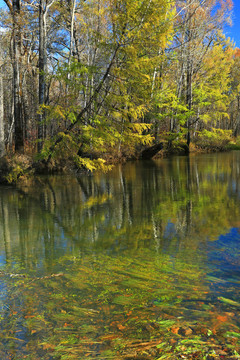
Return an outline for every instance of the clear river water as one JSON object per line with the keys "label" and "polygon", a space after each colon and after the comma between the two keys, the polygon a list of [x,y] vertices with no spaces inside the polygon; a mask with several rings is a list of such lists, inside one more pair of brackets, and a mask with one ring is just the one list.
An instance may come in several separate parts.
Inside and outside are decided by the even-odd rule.
{"label": "clear river water", "polygon": [[235,152],[174,157],[150,161],[131,162],[117,166],[107,174],[100,174],[72,176],[43,176],[31,179],[15,187],[0,186],[0,359],[7,359],[170,359],[240,359],[240,316],[240,151]]}

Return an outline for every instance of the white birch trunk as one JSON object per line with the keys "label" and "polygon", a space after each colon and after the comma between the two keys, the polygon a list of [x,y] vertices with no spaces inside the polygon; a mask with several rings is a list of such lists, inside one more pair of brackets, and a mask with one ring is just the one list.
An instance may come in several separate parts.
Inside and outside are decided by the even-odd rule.
{"label": "white birch trunk", "polygon": [[0,158],[4,156],[5,154],[5,149],[4,132],[4,114],[3,97],[3,83],[2,76],[0,73]]}

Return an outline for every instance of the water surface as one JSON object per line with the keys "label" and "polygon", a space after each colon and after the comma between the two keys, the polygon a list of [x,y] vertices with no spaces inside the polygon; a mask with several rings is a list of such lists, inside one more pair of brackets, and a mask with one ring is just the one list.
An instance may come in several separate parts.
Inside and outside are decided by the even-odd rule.
{"label": "water surface", "polygon": [[145,357],[151,359],[206,358],[238,358],[240,349],[239,314],[240,271],[239,264],[240,238],[240,151],[221,154],[211,154],[129,163],[115,168],[108,174],[39,177],[16,188],[0,186],[0,314],[2,331],[0,353],[2,359],[141,359]]}

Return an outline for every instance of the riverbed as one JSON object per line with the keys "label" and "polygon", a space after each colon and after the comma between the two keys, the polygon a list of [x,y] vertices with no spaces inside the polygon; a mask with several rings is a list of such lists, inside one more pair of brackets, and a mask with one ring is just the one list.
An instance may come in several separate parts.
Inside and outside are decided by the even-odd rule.
{"label": "riverbed", "polygon": [[0,186],[0,308],[1,330],[0,359],[122,359],[238,359],[240,348],[239,314],[240,300],[240,151],[234,151],[229,153],[176,156],[166,159],[132,162],[117,166],[107,174],[96,173],[77,176],[40,176],[14,187]]}

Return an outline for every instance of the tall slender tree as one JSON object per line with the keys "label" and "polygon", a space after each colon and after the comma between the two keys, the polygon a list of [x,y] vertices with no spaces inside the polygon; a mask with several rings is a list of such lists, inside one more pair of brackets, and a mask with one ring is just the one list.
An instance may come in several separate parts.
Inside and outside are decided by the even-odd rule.
{"label": "tall slender tree", "polygon": [[[39,3],[39,104],[40,106],[44,104],[45,100],[45,81],[46,61],[46,39],[45,26],[44,21],[45,23],[44,8],[44,0],[40,0]],[[43,113],[44,112],[40,111],[38,121],[38,149],[39,153],[42,149],[43,135]]]}
{"label": "tall slender tree", "polygon": [[[46,95],[46,83],[47,61],[47,17],[49,9],[53,4],[56,0],[39,0],[39,106],[45,105]],[[44,112],[40,110],[38,121],[38,151],[39,153],[42,149],[44,137]]]}
{"label": "tall slender tree", "polygon": [[20,91],[21,93],[20,84],[20,64],[21,42],[21,36],[20,13],[20,0],[12,0],[12,2],[9,0],[4,0],[8,7],[10,11],[12,19],[12,55],[13,77],[13,95],[14,115],[15,133],[14,131],[15,147],[15,152],[24,152],[24,139],[23,124],[21,110],[21,102]]}
{"label": "tall slender tree", "polygon": [[3,85],[2,72],[0,68],[0,158],[4,156],[5,154],[5,144],[4,127],[4,116],[3,93]]}

